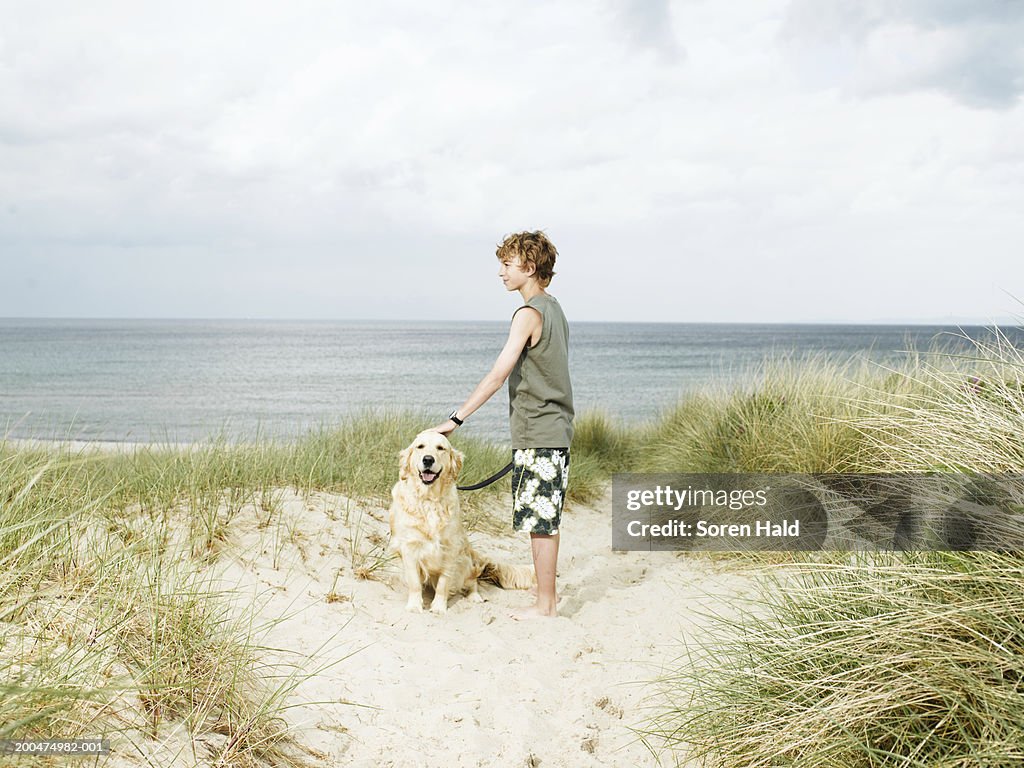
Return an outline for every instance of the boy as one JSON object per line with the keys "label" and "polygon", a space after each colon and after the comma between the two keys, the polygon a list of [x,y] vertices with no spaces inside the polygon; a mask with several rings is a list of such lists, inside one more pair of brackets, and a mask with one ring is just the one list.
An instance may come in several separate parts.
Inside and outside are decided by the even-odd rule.
{"label": "boy", "polygon": [[554,274],[557,251],[544,232],[521,232],[507,236],[495,252],[501,264],[499,275],[508,291],[519,291],[524,303],[513,314],[509,336],[491,371],[483,378],[464,403],[451,414],[448,420],[433,429],[448,435],[509,380],[510,426],[513,454],[513,529],[530,533],[537,584],[536,604],[516,615],[521,618],[557,616],[557,598],[555,580],[559,542],[559,524],[568,480],[569,448],[572,439],[574,411],[568,365],[568,324],[558,302],[545,290]]}

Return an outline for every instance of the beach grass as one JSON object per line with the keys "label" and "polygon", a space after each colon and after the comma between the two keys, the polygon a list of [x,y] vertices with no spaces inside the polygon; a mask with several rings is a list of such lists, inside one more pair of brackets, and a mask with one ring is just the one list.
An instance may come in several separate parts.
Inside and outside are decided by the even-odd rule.
{"label": "beach grass", "polygon": [[877,439],[868,417],[886,413],[923,388],[915,376],[921,361],[911,356],[898,368],[884,368],[862,359],[839,360],[812,354],[799,357],[786,356],[770,359],[743,378],[757,383],[744,388],[710,388],[681,400],[636,434],[638,448],[630,472],[773,473],[879,472],[880,465],[876,455]]}
{"label": "beach grass", "polygon": [[713,624],[705,643],[688,643],[689,651],[661,681],[664,707],[645,730],[645,737],[662,746],[671,745],[699,764],[713,766],[856,768],[860,766],[901,766],[924,768],[1021,765],[1024,760],[1024,614],[1020,609],[1024,561],[1019,555],[993,552],[857,556],[844,563],[806,562],[780,568],[764,580],[758,600],[734,617]]}
{"label": "beach grass", "polygon": [[[730,768],[768,766],[947,768],[1024,765],[1024,556],[1017,552],[956,552],[806,554],[783,564],[767,564],[757,599],[728,618],[711,617],[706,636],[684,640],[686,653],[658,683],[661,711],[637,731],[655,752],[667,750],[703,765]],[[923,355],[899,370],[847,379],[832,391],[833,409],[816,396],[803,401],[814,410],[814,421],[777,417],[779,397],[792,398],[793,389],[765,389],[754,394],[777,405],[757,408],[748,400],[744,417],[758,423],[760,446],[793,446],[793,433],[812,438],[821,429],[837,436],[847,456],[831,451],[799,460],[799,451],[782,451],[806,471],[923,472],[984,473],[1013,508],[1024,514],[1024,450],[1024,355],[1000,336],[966,354]],[[748,443],[733,429],[724,458],[743,470],[767,467],[741,450]],[[703,421],[706,425],[738,411],[745,395],[736,395]]]}
{"label": "beach grass", "polygon": [[[282,618],[254,627],[251,613],[231,611],[229,598],[205,580],[200,568],[208,555],[200,525],[187,525],[192,516],[175,506],[190,497],[173,498],[162,508],[155,489],[146,506],[120,507],[120,486],[110,482],[104,457],[41,451],[9,451],[0,454],[0,611],[0,738],[100,738],[118,734],[130,743],[165,736],[170,725],[184,722],[189,728],[221,735],[224,765],[303,765],[304,748],[291,740],[282,713],[288,693],[318,664],[312,659],[295,660],[262,644],[262,638]],[[34,757],[43,765],[60,758]],[[168,489],[154,478],[155,487]]]}

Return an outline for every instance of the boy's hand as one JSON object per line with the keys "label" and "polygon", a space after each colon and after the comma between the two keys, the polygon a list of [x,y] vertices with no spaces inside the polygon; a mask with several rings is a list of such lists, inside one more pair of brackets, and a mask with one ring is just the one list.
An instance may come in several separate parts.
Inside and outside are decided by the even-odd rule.
{"label": "boy's hand", "polygon": [[450,419],[449,419],[439,425],[431,428],[431,430],[441,433],[443,435],[447,435],[456,429],[458,425]]}

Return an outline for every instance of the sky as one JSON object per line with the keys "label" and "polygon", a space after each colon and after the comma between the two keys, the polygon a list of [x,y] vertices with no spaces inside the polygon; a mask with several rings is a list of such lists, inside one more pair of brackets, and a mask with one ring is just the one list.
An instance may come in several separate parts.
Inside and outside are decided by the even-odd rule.
{"label": "sky", "polygon": [[1024,3],[1017,0],[596,0],[588,2],[217,2],[0,2],[0,317],[138,317],[507,320],[519,300],[498,281],[495,247],[508,232],[544,229],[560,252],[551,291],[573,321],[760,322],[1007,322],[1024,316]]}

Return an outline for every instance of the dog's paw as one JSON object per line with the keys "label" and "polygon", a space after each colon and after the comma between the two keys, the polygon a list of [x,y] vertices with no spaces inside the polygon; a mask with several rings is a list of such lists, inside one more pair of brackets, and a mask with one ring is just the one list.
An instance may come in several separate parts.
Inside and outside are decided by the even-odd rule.
{"label": "dog's paw", "polygon": [[434,600],[431,605],[431,612],[437,614],[447,614],[447,601],[442,601]]}
{"label": "dog's paw", "polygon": [[406,611],[416,613],[422,613],[423,611],[422,598],[418,598],[414,601],[411,597],[405,607]]}
{"label": "dog's paw", "polygon": [[472,592],[467,597],[468,601],[475,603],[481,603],[486,602],[482,595],[478,592]]}

